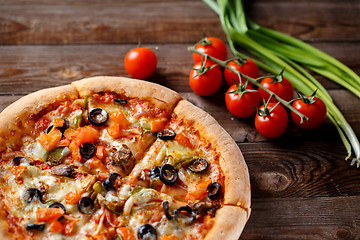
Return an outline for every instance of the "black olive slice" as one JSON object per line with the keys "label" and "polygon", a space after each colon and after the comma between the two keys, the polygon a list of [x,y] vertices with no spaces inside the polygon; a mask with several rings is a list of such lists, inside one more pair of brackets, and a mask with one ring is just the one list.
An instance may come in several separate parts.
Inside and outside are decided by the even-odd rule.
{"label": "black olive slice", "polygon": [[193,211],[191,207],[187,206],[182,206],[175,210],[174,214],[177,221],[182,221],[186,224],[189,224],[195,221],[196,219],[196,215]]}
{"label": "black olive slice", "polygon": [[[56,203],[51,203],[53,204],[49,205],[49,208],[61,208],[64,212],[65,215],[66,213],[66,209],[64,205],[58,202],[54,202]],[[62,216],[57,219],[61,219],[64,217]]]}
{"label": "black olive slice", "polygon": [[156,166],[157,167],[153,167],[150,171],[150,172],[149,176],[151,180],[152,179],[159,178],[160,176],[160,167]]}
{"label": "black olive slice", "polygon": [[[64,133],[66,129],[68,129],[70,125],[69,120],[66,119],[61,117],[62,120],[63,118],[64,122],[62,127],[57,127],[57,129],[59,129],[62,134]],[[53,123],[52,122],[46,130],[47,135],[50,131],[51,131],[53,127]]]}
{"label": "black olive slice", "polygon": [[161,139],[162,140],[174,140],[176,136],[176,134],[173,130],[167,129],[163,129],[163,130],[157,133],[157,138]]}
{"label": "black olive slice", "polygon": [[40,190],[39,190],[35,188],[30,188],[26,189],[23,196],[23,200],[28,203],[30,203],[35,200],[38,199],[39,199],[41,203],[42,201],[42,195],[43,195]]}
{"label": "black olive slice", "polygon": [[114,102],[120,104],[126,104],[128,102],[127,99],[124,99],[114,98]]}
{"label": "black olive slice", "polygon": [[163,204],[164,212],[166,217],[170,220],[174,219],[172,218],[174,217],[170,214],[169,209],[169,203],[168,201],[164,201]]}
{"label": "black olive slice", "polygon": [[63,209],[64,213],[65,214],[66,214],[66,210],[64,205],[58,202],[54,202],[56,203],[51,203],[53,204],[49,205],[49,208],[59,208]]}
{"label": "black olive slice", "polygon": [[30,223],[26,224],[26,230],[32,230],[41,231],[45,228],[45,224],[39,224]]}
{"label": "black olive slice", "polygon": [[122,177],[117,173],[110,173],[108,177],[108,178],[105,179],[103,183],[102,183],[106,191],[116,190],[115,189],[115,182],[118,177]]}
{"label": "black olive slice", "polygon": [[220,184],[216,182],[213,182],[209,184],[207,188],[207,193],[208,197],[212,200],[215,200],[220,195],[221,191],[222,188]]}
{"label": "black olive slice", "polygon": [[95,108],[90,111],[88,117],[90,123],[95,126],[100,126],[104,125],[107,121],[109,117],[108,113],[103,109],[99,108]]}
{"label": "black olive slice", "polygon": [[204,171],[208,168],[208,163],[205,159],[201,158],[199,158],[192,161],[188,164],[188,169],[193,172],[196,173],[200,173]]}
{"label": "black olive slice", "polygon": [[86,214],[91,213],[94,209],[94,204],[93,200],[89,197],[84,197],[80,199],[77,206],[78,206],[79,211],[84,214]]}
{"label": "black olive slice", "polygon": [[170,164],[166,164],[162,166],[160,170],[160,179],[164,184],[169,185],[174,185],[178,178],[178,174],[176,169],[171,165]]}
{"label": "black olive slice", "polygon": [[19,156],[16,157],[11,160],[12,164],[17,166],[21,164],[22,163],[30,164],[30,160],[25,157]]}
{"label": "black olive slice", "polygon": [[145,224],[141,226],[140,226],[137,233],[139,240],[156,240],[157,238],[157,232],[155,228],[149,224]]}
{"label": "black olive slice", "polygon": [[94,154],[96,149],[94,145],[90,143],[84,143],[79,147],[80,149],[80,154],[83,158],[88,159],[90,159]]}

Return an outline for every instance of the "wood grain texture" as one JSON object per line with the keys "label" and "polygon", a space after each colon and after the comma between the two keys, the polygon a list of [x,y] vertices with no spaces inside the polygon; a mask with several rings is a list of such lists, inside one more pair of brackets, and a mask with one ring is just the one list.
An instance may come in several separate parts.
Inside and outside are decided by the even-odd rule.
{"label": "wood grain texture", "polygon": [[[86,45],[36,45],[14,46],[1,46],[0,51],[0,95],[6,95],[10,93],[17,94],[27,94],[45,87],[56,86],[66,84],[74,80],[92,76],[102,75],[115,76],[128,76],[124,68],[123,60],[127,52],[136,46],[136,44],[111,44],[107,45],[101,44],[98,45],[88,44]],[[158,66],[155,75],[148,79],[180,92],[191,92],[188,82],[188,78],[190,69],[193,65],[192,54],[187,49],[190,44],[184,44],[161,44],[155,45],[149,44],[148,47],[154,47],[158,45],[159,49],[156,53],[158,57]],[[336,43],[315,43],[314,46],[322,49],[349,66],[356,72],[360,74],[360,45],[352,42],[340,44]],[[329,89],[340,89],[338,85],[321,77],[318,77],[322,84]]]}
{"label": "wood grain texture", "polygon": [[359,196],[346,196],[342,197],[299,198],[288,198],[254,199],[252,207],[252,214],[248,222],[240,239],[279,239],[283,240],[294,239],[303,239],[307,240],[320,239],[357,240],[360,239],[360,233],[359,229],[360,219],[356,210],[360,200]]}
{"label": "wood grain texture", "polygon": [[[204,28],[209,35],[224,36],[217,17],[202,1],[88,1],[84,0],[78,1],[60,1],[56,3],[40,0],[30,2],[22,0],[7,1],[3,0],[0,3],[0,44],[38,44],[101,43],[122,43],[137,42],[139,38],[144,42],[153,43],[170,42],[174,43],[185,42],[196,42],[201,36],[201,32]],[[324,1],[268,1],[246,1],[246,5],[249,10],[251,18],[260,24],[282,31],[308,41],[339,41],[360,40],[360,34],[358,30],[360,23],[359,18],[349,19],[349,15],[356,15],[360,8],[358,1],[347,1],[341,4],[332,0]]]}

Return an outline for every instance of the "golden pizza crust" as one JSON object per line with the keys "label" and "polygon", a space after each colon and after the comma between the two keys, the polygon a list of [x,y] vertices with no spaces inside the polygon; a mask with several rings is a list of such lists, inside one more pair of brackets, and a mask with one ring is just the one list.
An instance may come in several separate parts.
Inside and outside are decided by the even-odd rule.
{"label": "golden pizza crust", "polygon": [[61,102],[65,100],[75,99],[78,98],[78,94],[76,90],[72,86],[68,85],[57,87],[40,90],[25,96],[10,105],[1,112],[0,117],[0,137],[6,139],[8,146],[14,149],[21,143],[21,138],[25,135],[30,133],[27,130],[33,127],[33,121],[31,121],[31,117],[39,113],[52,105],[56,105]]}
{"label": "golden pizza crust", "polygon": [[241,234],[247,221],[249,216],[248,212],[240,207],[236,206],[224,206],[216,212],[215,221],[214,225],[207,235],[206,234],[205,240],[237,240]]}
{"label": "golden pizza crust", "polygon": [[132,98],[146,99],[151,101],[153,103],[158,107],[164,109],[168,111],[173,109],[174,105],[182,98],[178,93],[170,89],[157,84],[146,81],[121,77],[117,77],[100,76],[96,77],[88,78],[73,82],[72,85],[77,89],[81,97],[94,93],[109,91],[114,92]]}
{"label": "golden pizza crust", "polygon": [[240,206],[245,209],[250,209],[250,183],[248,169],[242,154],[237,145],[228,133],[218,124],[216,120],[207,113],[186,100],[181,100],[175,108],[174,111],[177,115],[189,124],[194,126],[199,132],[201,136],[208,140],[220,155],[220,164],[225,176],[225,189],[224,204],[231,205]]}

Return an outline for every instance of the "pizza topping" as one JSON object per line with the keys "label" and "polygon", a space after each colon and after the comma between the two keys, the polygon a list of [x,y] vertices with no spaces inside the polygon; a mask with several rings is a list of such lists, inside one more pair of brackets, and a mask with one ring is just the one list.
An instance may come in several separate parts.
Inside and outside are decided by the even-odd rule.
{"label": "pizza topping", "polygon": [[58,219],[63,216],[65,212],[64,211],[62,208],[37,208],[36,211],[36,221],[37,223],[42,222],[51,222]]}
{"label": "pizza topping", "polygon": [[135,163],[135,159],[132,154],[132,153],[128,146],[124,144],[122,144],[119,150],[113,153],[112,156],[112,165],[116,166],[120,166],[125,175],[128,175],[131,171],[133,168]]}
{"label": "pizza topping", "polygon": [[43,195],[41,191],[35,188],[30,188],[26,189],[23,195],[23,200],[28,203],[32,203],[31,202],[36,200],[36,199],[40,200],[41,203],[42,201],[42,197]]}
{"label": "pizza topping", "polygon": [[74,173],[74,168],[71,166],[66,165],[62,164],[62,165],[55,166],[51,168],[51,173],[58,176],[72,177]]}
{"label": "pizza topping", "polygon": [[151,179],[159,178],[160,176],[160,167],[158,166],[153,167],[150,171],[150,175],[149,173],[150,180]]}
{"label": "pizza topping", "polygon": [[168,164],[165,164],[161,167],[160,172],[160,179],[163,183],[167,185],[171,185],[175,184],[175,183],[178,179],[178,175],[177,171],[172,165]]}
{"label": "pizza topping", "polygon": [[142,240],[156,240],[157,238],[157,232],[155,228],[149,224],[145,224],[141,226],[140,226],[137,233],[139,239]]}
{"label": "pizza topping", "polygon": [[84,214],[86,214],[91,213],[94,209],[94,201],[89,197],[84,197],[80,199],[77,206],[78,206],[79,211]]}
{"label": "pizza topping", "polygon": [[112,172],[114,173],[110,173],[108,178],[106,178],[102,184],[106,191],[108,191],[115,190],[115,182],[118,177],[122,177],[117,173]]}
{"label": "pizza topping", "polygon": [[[54,202],[56,203],[51,203],[53,204],[49,205],[49,208],[61,208],[64,212],[65,215],[66,213],[66,209],[64,205],[58,202]],[[59,219],[63,218],[63,217],[62,215]]]}
{"label": "pizza topping", "polygon": [[163,130],[157,133],[157,138],[161,139],[162,140],[174,140],[176,136],[176,134],[173,130],[167,129],[163,129]]}
{"label": "pizza topping", "polygon": [[57,165],[61,164],[63,159],[71,153],[70,149],[67,147],[58,147],[50,151],[48,156],[46,160],[50,165]]}
{"label": "pizza topping", "polygon": [[188,169],[193,172],[196,173],[200,173],[204,171],[208,168],[208,162],[203,158],[198,158],[192,161],[188,164]]}
{"label": "pizza topping", "polygon": [[193,211],[191,207],[187,206],[182,206],[175,210],[174,214],[175,216],[175,218],[178,222],[186,224],[190,224],[194,222],[196,219],[196,215]]}
{"label": "pizza topping", "polygon": [[19,156],[16,157],[11,160],[11,161],[13,165],[17,166],[23,163],[27,165],[31,164],[30,163],[30,160],[25,157]]}
{"label": "pizza topping", "polygon": [[55,118],[54,120],[46,130],[47,135],[53,128],[55,124],[55,126],[58,130],[59,129],[62,134],[64,134],[65,130],[69,128],[70,124],[69,120],[68,120],[64,118]]}
{"label": "pizza topping", "polygon": [[26,230],[32,230],[41,231],[45,228],[45,224],[39,224],[30,223],[26,224]]}
{"label": "pizza topping", "polygon": [[114,98],[114,102],[120,104],[126,104],[128,102],[127,99],[124,99]]}
{"label": "pizza topping", "polygon": [[82,144],[79,149],[80,149],[80,155],[85,159],[90,159],[95,153],[96,148],[93,144],[85,142],[85,143]]}
{"label": "pizza topping", "polygon": [[212,200],[214,200],[218,197],[220,196],[221,190],[222,188],[220,184],[216,182],[213,182],[209,184],[207,188],[207,193],[208,197]]}
{"label": "pizza topping", "polygon": [[167,218],[167,219],[172,220],[173,218],[174,217],[170,214],[169,209],[169,203],[168,201],[164,201],[163,203],[164,213]]}
{"label": "pizza topping", "polygon": [[99,108],[95,108],[90,111],[88,117],[90,123],[95,126],[103,126],[108,121],[109,117],[108,113],[103,109]]}
{"label": "pizza topping", "polygon": [[208,213],[212,215],[212,216],[215,215],[215,211],[221,206],[218,204],[213,204],[209,202],[198,202],[192,205],[192,207],[193,211],[198,215],[203,216],[207,215]]}

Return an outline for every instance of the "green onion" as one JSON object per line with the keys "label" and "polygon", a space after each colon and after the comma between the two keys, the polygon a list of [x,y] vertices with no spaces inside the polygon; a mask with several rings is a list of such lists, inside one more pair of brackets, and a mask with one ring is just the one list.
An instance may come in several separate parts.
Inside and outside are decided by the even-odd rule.
{"label": "green onion", "polygon": [[241,0],[203,0],[214,12],[218,14],[224,31],[226,33],[230,47],[235,57],[250,58],[244,54],[239,52],[238,48],[244,49],[261,61],[252,59],[259,67],[273,74],[278,74],[284,69],[283,76],[289,80],[297,90],[307,95],[310,95],[317,90],[317,97],[321,98],[327,107],[327,115],[336,128],[343,142],[348,154],[346,160],[351,156],[353,150],[355,157],[351,163],[352,166],[356,161],[358,168],[360,165],[360,146],[359,141],[353,130],[340,111],[333,102],[332,98],[323,86],[302,67],[304,67],[329,79],[343,86],[360,98],[360,77],[349,68],[334,58],[310,45],[300,40],[279,32],[266,28],[260,26],[248,19],[244,11],[243,5]]}

